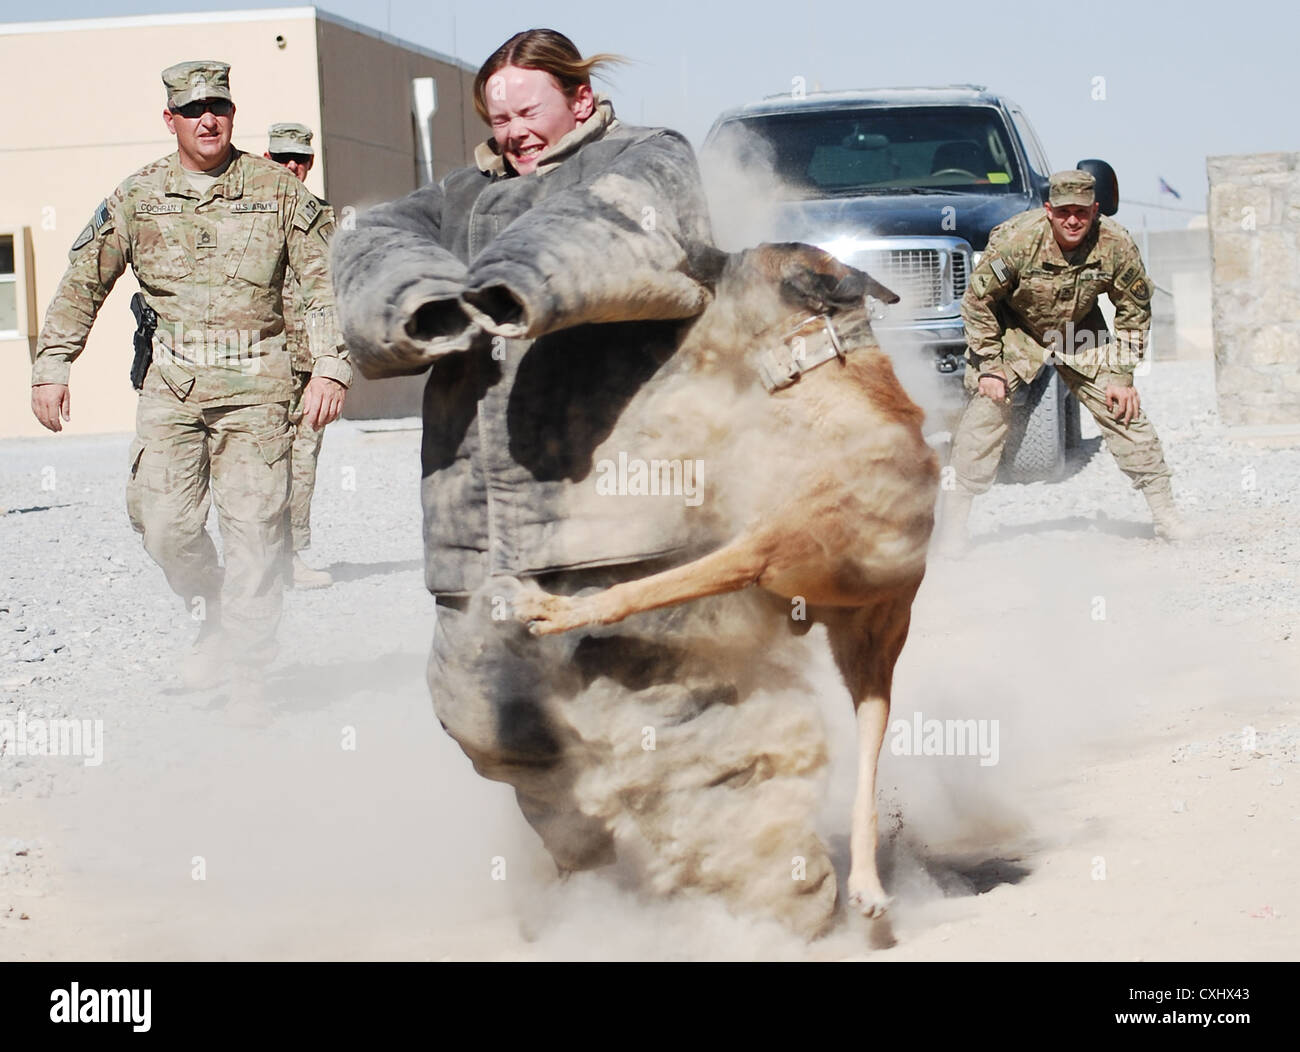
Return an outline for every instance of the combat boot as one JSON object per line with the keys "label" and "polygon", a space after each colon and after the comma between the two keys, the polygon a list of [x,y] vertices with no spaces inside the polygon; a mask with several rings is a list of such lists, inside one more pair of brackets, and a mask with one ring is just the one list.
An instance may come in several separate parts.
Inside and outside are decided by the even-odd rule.
{"label": "combat boot", "polygon": [[295,589],[317,589],[330,586],[333,582],[332,575],[326,571],[314,569],[306,564],[295,551],[292,562],[292,584]]}
{"label": "combat boot", "polygon": [[231,674],[231,665],[227,638],[217,617],[208,617],[201,625],[196,639],[178,673],[178,684],[184,691],[198,691],[219,685],[229,679]]}
{"label": "combat boot", "polygon": [[260,729],[268,727],[274,722],[274,713],[268,701],[265,685],[257,674],[244,671],[234,678],[232,685],[231,697],[226,710],[227,721],[234,726],[252,729]]}
{"label": "combat boot", "polygon": [[1155,535],[1159,539],[1169,542],[1188,540],[1193,534],[1181,518],[1173,497],[1171,484],[1168,478],[1160,478],[1145,486],[1142,491],[1151,512]]}
{"label": "combat boot", "polygon": [[940,503],[938,523],[932,547],[936,554],[945,558],[958,558],[966,554],[969,549],[967,526],[973,499],[973,495],[961,489],[954,489],[946,493]]}

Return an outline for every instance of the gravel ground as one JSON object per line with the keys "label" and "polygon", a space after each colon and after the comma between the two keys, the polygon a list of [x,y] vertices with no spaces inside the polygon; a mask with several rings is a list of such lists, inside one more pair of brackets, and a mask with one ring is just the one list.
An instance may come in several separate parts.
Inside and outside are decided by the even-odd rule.
{"label": "gravel ground", "polygon": [[[881,767],[884,879],[899,901],[887,931],[849,922],[811,949],[698,904],[649,904],[595,875],[556,886],[506,787],[479,780],[434,720],[422,676],[434,611],[420,572],[418,432],[413,421],[332,425],[321,456],[310,561],[334,573],[334,588],[289,594],[272,685],[278,720],[260,733],[228,726],[221,692],[182,695],[171,683],[196,630],[129,528],[122,490],[129,435],[0,441],[5,564],[0,569],[0,718],[103,720],[102,764],[67,756],[0,755],[0,955],[13,958],[844,957],[1285,957],[1298,944],[1296,870],[1300,576],[1300,444],[1264,446],[1232,439],[1217,416],[1211,363],[1159,363],[1139,384],[1175,472],[1175,490],[1199,536],[1175,548],[1154,541],[1142,497],[1129,489],[1090,425],[1062,483],[1000,486],[974,504],[974,550],[965,562],[932,564],[896,680],[895,713],[1000,719],[1004,737],[998,766],[885,754]],[[853,768],[852,717],[826,664],[814,670],[834,747],[822,827],[841,866]],[[1141,849],[1150,882],[1107,880],[1114,896],[1102,910],[1081,901],[1097,887],[1096,857],[1127,873]],[[1251,848],[1216,850],[1246,818],[1243,835],[1262,851],[1255,869],[1232,869]],[[488,880],[495,859],[509,859],[511,880]],[[1218,881],[1187,876],[1213,863]]]}
{"label": "gravel ground", "polygon": [[[1171,599],[1171,610],[1197,606],[1232,624],[1256,619],[1270,625],[1277,639],[1291,638],[1300,608],[1300,429],[1283,448],[1232,440],[1215,407],[1213,371],[1211,362],[1159,363],[1138,382],[1145,408],[1154,421],[1174,475],[1174,491],[1189,521],[1202,535],[1178,552],[1175,564],[1185,585]],[[993,539],[1012,538],[1025,531],[1044,532],[1055,526],[1072,530],[1083,527],[1120,536],[1149,537],[1147,509],[1141,495],[1130,489],[1102,444],[1093,420],[1083,413],[1084,446],[1070,466],[1076,471],[1066,483],[999,487],[974,507],[972,531],[990,533]]]}

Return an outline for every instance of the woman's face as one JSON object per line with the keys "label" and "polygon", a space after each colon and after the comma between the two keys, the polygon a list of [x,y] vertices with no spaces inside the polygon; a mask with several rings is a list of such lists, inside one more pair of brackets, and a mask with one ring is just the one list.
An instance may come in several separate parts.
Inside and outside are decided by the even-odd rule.
{"label": "woman's face", "polygon": [[536,170],[538,155],[594,113],[594,97],[589,85],[580,86],[571,99],[566,96],[553,76],[543,70],[523,68],[507,65],[488,78],[485,95],[493,136],[504,157],[520,175]]}

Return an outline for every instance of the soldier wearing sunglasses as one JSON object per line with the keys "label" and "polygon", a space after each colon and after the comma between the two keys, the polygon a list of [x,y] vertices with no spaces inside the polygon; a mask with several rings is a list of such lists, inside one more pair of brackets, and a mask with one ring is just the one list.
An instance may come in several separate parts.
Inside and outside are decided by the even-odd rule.
{"label": "soldier wearing sunglasses", "polygon": [[[196,689],[234,679],[236,709],[250,722],[265,722],[269,714],[260,682],[273,655],[281,611],[290,473],[292,366],[286,339],[282,292],[287,268],[298,277],[301,310],[310,336],[310,377],[302,394],[302,419],[316,429],[338,418],[353,373],[339,335],[328,268],[328,241],[334,227],[320,202],[284,167],[231,146],[234,107],[227,63],[192,60],[162,71],[168,101],[162,119],[177,141],[177,151],[136,171],[99,205],[71,246],[70,263],[48,309],[33,366],[32,410],[44,426],[57,433],[71,416],[70,368],[83,349],[99,308],[128,265],[139,282],[145,316],[155,319],[128,467],[127,500],[129,519],[183,604],[185,616],[199,622],[198,639],[181,672],[182,684]],[[204,522],[215,499],[223,542],[224,569]]]}
{"label": "soldier wearing sunglasses", "polygon": [[[327,587],[332,584],[332,577],[327,571],[310,567],[299,554],[311,546],[310,513],[323,430],[307,426],[302,419],[302,397],[311,378],[312,362],[307,328],[301,311],[297,278],[290,271],[284,287],[284,309],[287,342],[290,350],[294,380],[294,398],[291,404],[290,420],[294,433],[291,455],[291,491],[289,511],[290,542],[292,549],[291,582],[294,588],[309,589]],[[268,130],[268,148],[263,156],[283,166],[304,183],[314,163],[313,131],[305,125],[291,122],[271,124]],[[334,221],[332,208],[322,200],[326,222]]]}

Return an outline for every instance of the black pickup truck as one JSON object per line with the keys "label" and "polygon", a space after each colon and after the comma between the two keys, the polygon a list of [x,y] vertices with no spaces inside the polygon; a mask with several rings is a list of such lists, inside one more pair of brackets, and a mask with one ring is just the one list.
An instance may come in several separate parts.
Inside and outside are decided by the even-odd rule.
{"label": "black pickup truck", "polygon": [[[721,114],[707,136],[700,158],[708,180],[711,163],[758,166],[779,184],[782,200],[768,218],[763,240],[797,240],[818,245],[848,264],[863,268],[903,298],[895,307],[877,306],[875,326],[886,346],[910,343],[932,357],[937,371],[952,375],[947,409],[961,403],[965,340],[958,304],[994,226],[1023,211],[1043,207],[1051,168],[1033,128],[1019,105],[980,86],[891,89],[779,96]],[[1078,441],[1079,407],[1050,367],[1019,395],[1003,463],[1003,476],[1017,482],[1056,478],[1064,471],[1066,447]],[[1119,203],[1114,172],[1102,161],[1082,161],[1078,164],[1097,175],[1102,212],[1113,215]]]}

